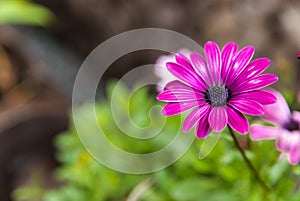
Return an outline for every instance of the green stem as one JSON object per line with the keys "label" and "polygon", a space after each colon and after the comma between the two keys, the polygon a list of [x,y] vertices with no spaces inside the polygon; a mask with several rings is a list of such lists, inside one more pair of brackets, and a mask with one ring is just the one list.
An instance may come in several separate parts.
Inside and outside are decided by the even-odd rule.
{"label": "green stem", "polygon": [[255,177],[260,184],[266,192],[270,193],[271,191],[269,187],[266,184],[257,171],[251,162],[246,155],[244,150],[241,147],[231,127],[229,126],[228,125],[229,131],[230,133],[235,143],[235,144],[242,156],[247,165],[252,172]]}

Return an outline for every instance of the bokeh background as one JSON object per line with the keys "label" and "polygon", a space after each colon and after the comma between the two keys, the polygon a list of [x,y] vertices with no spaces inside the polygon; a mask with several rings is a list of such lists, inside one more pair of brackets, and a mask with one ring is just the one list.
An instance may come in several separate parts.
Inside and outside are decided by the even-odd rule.
{"label": "bokeh background", "polygon": [[[53,178],[53,171],[59,164],[54,154],[58,152],[54,145],[54,138],[60,133],[68,129],[70,120],[69,115],[73,83],[77,72],[85,57],[100,43],[113,36],[132,29],[153,27],[173,30],[183,34],[203,45],[207,40],[214,40],[222,46],[229,41],[236,41],[240,46],[253,45],[256,49],[255,57],[270,57],[272,64],[268,71],[279,75],[279,81],[276,86],[288,99],[290,106],[294,109],[299,109],[296,96],[300,88],[300,62],[296,56],[300,48],[300,2],[296,0],[266,0],[262,1],[248,0],[243,1],[235,0],[141,0],[137,1],[115,0],[37,0],[33,1],[19,0],[0,0],[0,7],[0,156],[0,199],[4,201],[18,197],[11,196],[12,191],[18,187],[27,185],[38,171],[43,181],[43,188],[56,188],[65,184]],[[115,62],[105,73],[105,79],[118,78],[136,66],[153,63],[162,52],[145,50],[129,54]]]}

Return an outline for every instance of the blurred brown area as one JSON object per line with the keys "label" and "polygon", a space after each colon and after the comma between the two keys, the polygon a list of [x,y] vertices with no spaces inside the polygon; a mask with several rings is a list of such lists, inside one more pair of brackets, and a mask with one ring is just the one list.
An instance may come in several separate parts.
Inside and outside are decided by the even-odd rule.
{"label": "blurred brown area", "polygon": [[[53,25],[46,29],[22,26],[0,26],[0,133],[1,137],[0,148],[0,200],[9,200],[9,193],[13,186],[24,182],[26,173],[26,166],[31,168],[35,164],[54,166],[52,137],[68,127],[68,114],[74,78],[79,67],[84,58],[98,45],[105,40],[115,35],[132,29],[152,27],[170,29],[188,36],[202,45],[208,40],[214,40],[222,46],[229,41],[239,42],[240,46],[253,45],[256,49],[255,57],[269,57],[272,61],[272,67],[268,70],[280,76],[278,87],[282,89],[290,89],[295,92],[300,89],[300,61],[295,57],[300,48],[300,0],[271,0],[259,1],[247,0],[243,1],[235,0],[207,0],[203,1],[191,0],[141,0],[137,1],[117,0],[36,0],[34,1],[49,8],[57,18]],[[107,76],[120,76],[135,66],[154,62],[158,54],[148,54],[144,53],[128,56],[122,60],[122,66],[114,65],[108,71]]]}
{"label": "blurred brown area", "polygon": [[68,104],[63,94],[54,86],[52,81],[41,69],[42,64],[38,62],[33,55],[22,46],[22,36],[11,27],[1,27],[0,32],[0,42],[1,46],[0,53],[0,134],[1,138],[0,145],[0,187],[1,185],[0,196],[1,200],[9,200],[10,192],[15,184],[25,182],[26,177],[20,175],[24,175],[28,166],[41,167],[46,164],[49,167],[54,167],[55,163],[53,153],[52,139],[54,135],[66,129],[68,124]]}
{"label": "blurred brown area", "polygon": [[[291,82],[300,77],[300,71],[297,67],[297,74],[289,72],[296,70],[291,68],[296,64],[296,54],[300,46],[300,29],[299,25],[300,17],[300,2],[296,0],[272,0],[258,1],[248,0],[244,1],[232,0],[214,0],[208,1],[186,0],[168,0],[164,1],[154,0],[127,1],[125,0],[63,0],[59,1],[47,0],[37,0],[35,1],[48,7],[55,13],[58,18],[58,22],[53,26],[53,32],[59,40],[63,41],[85,56],[98,45],[105,40],[117,34],[130,30],[140,28],[150,27],[170,29],[186,35],[202,45],[208,40],[213,40],[223,45],[229,41],[234,41],[239,43],[241,47],[247,45],[253,45],[256,49],[256,57],[270,57],[272,61],[272,71],[277,71],[285,82],[289,82],[289,86],[296,90],[298,83]],[[115,68],[110,71],[112,75],[118,75],[123,70],[128,71],[128,66],[132,65],[135,59],[129,60],[128,65],[124,65],[123,69]],[[154,60],[148,57],[143,58],[146,62]]]}

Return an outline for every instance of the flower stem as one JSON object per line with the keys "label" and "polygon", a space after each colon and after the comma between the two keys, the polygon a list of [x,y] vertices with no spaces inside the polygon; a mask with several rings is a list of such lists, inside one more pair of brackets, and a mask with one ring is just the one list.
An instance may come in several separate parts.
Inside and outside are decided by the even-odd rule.
{"label": "flower stem", "polygon": [[244,150],[241,147],[234,133],[234,132],[230,126],[228,126],[229,131],[234,141],[236,146],[241,154],[247,165],[252,172],[254,176],[255,176],[257,180],[266,192],[270,193],[271,191],[270,189],[263,180],[251,162],[246,155]]}

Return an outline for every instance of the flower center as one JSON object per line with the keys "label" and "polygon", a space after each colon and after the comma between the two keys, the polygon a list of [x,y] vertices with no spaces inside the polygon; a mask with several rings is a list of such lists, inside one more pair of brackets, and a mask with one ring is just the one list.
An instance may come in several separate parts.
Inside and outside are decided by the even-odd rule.
{"label": "flower center", "polygon": [[290,131],[292,131],[299,130],[300,128],[299,127],[299,123],[292,119],[288,122],[288,123],[284,125],[284,128]]}
{"label": "flower center", "polygon": [[206,96],[207,95],[208,102],[213,106],[225,106],[227,102],[228,96],[228,89],[223,85],[215,85],[217,86],[213,86],[209,88],[208,88],[207,92]]}

